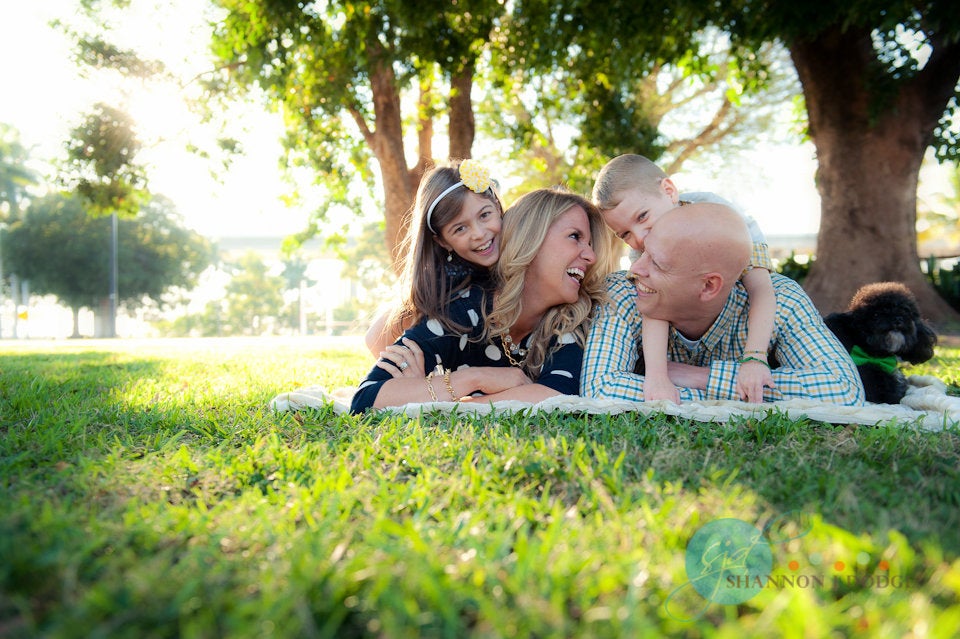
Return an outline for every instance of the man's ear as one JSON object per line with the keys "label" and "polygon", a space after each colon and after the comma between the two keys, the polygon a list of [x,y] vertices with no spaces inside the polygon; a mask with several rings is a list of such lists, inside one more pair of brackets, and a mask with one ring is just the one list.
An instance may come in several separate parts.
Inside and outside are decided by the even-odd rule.
{"label": "man's ear", "polygon": [[703,276],[700,294],[700,301],[705,302],[713,300],[718,296],[722,294],[724,289],[724,278],[719,272],[710,272]]}
{"label": "man's ear", "polygon": [[664,194],[668,196],[675,205],[679,202],[679,190],[668,176],[660,181],[660,188]]}

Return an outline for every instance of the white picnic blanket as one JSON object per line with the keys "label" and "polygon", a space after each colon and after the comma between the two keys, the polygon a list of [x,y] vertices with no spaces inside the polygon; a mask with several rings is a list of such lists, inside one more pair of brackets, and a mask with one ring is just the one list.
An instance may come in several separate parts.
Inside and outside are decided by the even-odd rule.
{"label": "white picnic blanket", "polygon": [[[478,401],[461,403],[447,402],[412,403],[382,410],[414,417],[424,412],[435,411],[482,415],[526,411],[556,411],[593,414],[633,412],[644,414],[664,414],[708,422],[724,422],[733,417],[762,417],[768,414],[781,414],[791,419],[805,418],[829,423],[873,425],[892,422],[902,425],[914,425],[925,430],[941,430],[946,427],[960,425],[960,397],[946,396],[944,383],[933,376],[909,376],[907,393],[899,405],[869,404],[862,406],[841,406],[812,400],[794,399],[771,403],[757,404],[728,400],[685,402],[679,405],[664,400],[647,402],[587,398],[569,395],[555,396],[538,403],[523,402],[514,400],[488,403]],[[354,388],[345,388],[329,393],[320,387],[306,387],[276,395],[269,405],[276,412],[295,411],[332,405],[334,411],[341,414],[349,413],[350,401]]]}

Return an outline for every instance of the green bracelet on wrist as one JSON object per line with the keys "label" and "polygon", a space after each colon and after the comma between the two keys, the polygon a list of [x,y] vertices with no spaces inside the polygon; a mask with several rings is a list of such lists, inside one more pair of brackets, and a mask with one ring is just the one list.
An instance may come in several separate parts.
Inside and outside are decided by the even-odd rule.
{"label": "green bracelet on wrist", "polygon": [[745,356],[740,359],[738,363],[744,364],[753,361],[760,363],[767,367],[768,369],[770,368],[769,364],[766,360],[757,357],[749,356]]}

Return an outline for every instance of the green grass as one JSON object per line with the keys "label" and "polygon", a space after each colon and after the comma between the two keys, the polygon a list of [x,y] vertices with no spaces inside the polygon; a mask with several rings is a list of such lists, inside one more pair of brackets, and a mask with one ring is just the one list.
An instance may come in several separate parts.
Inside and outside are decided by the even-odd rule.
{"label": "green grass", "polygon": [[[274,415],[265,406],[273,395],[302,385],[343,386],[357,381],[370,363],[360,349],[303,342],[199,341],[0,343],[0,637],[102,637],[421,637],[773,637],[951,637],[960,621],[960,430],[932,433],[891,425],[852,427],[772,417],[712,425],[664,417],[525,414],[479,418],[446,415],[349,417],[322,410]],[[685,562],[686,544],[702,525],[733,517],[763,529],[773,562],[767,587],[739,604],[710,603],[691,588]],[[936,374],[956,388],[960,350],[941,348],[935,361],[909,371]]]}

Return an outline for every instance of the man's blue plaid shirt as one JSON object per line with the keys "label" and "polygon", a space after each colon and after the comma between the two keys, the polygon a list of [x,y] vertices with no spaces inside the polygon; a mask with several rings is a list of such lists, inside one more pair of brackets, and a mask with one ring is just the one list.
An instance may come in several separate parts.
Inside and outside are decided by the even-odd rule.
{"label": "man's blue plaid shirt", "polygon": [[[857,370],[848,353],[826,326],[810,299],[796,282],[780,274],[771,274],[777,305],[774,331],[769,350],[780,366],[771,370],[776,388],[764,388],[764,401],[805,398],[845,405],[863,405],[864,392]],[[608,301],[597,310],[584,355],[580,391],[584,397],[609,398],[643,401],[643,377],[633,372],[641,351],[642,318],[635,304],[636,290],[622,270],[607,277]],[[738,280],[718,318],[692,351],[677,337],[677,331],[671,327],[668,351],[668,360],[710,368],[706,390],[680,388],[681,401],[701,400],[736,399],[736,380],[747,336],[748,295],[742,283]]]}

